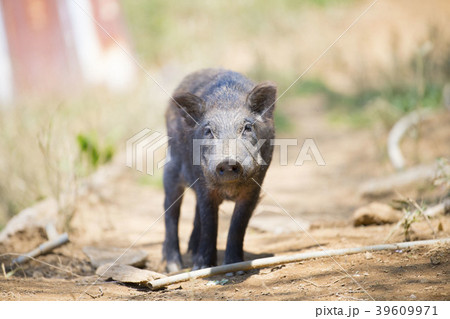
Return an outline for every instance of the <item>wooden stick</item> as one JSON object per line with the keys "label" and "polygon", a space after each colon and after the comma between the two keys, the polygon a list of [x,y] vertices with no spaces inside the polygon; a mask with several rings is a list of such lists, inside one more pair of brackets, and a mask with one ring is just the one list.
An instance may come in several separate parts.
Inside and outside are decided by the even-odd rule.
{"label": "wooden stick", "polygon": [[69,240],[68,235],[67,233],[63,233],[57,237],[42,244],[40,246],[33,250],[27,253],[20,256],[12,261],[13,264],[21,264],[27,261],[32,257],[32,258],[36,257],[45,253],[47,253],[60,246],[68,242]]}
{"label": "wooden stick", "polygon": [[449,213],[450,213],[450,198],[448,198],[441,203],[427,209],[423,212],[424,215],[430,217],[434,217],[438,215],[443,215]]}
{"label": "wooden stick", "polygon": [[409,129],[411,126],[416,125],[422,120],[429,116],[430,112],[427,110],[416,110],[406,115],[399,120],[393,127],[389,133],[388,140],[388,153],[391,163],[397,170],[404,169],[405,163],[399,144],[404,135]]}
{"label": "wooden stick", "polygon": [[421,183],[425,181],[433,179],[436,176],[437,166],[434,164],[429,165],[424,164],[412,167],[385,177],[377,178],[370,180],[362,184],[359,189],[360,196],[376,196],[382,194],[391,192],[396,189],[404,187],[416,183]]}
{"label": "wooden stick", "polygon": [[414,246],[429,245],[440,243],[450,243],[450,238],[445,238],[443,239],[429,240],[410,242],[405,242],[393,244],[385,244],[342,249],[328,250],[290,255],[277,256],[258,259],[203,269],[175,275],[160,279],[149,281],[148,286],[153,290],[159,290],[169,285],[190,280],[191,279],[208,277],[231,272],[240,271],[270,267],[283,264],[298,262],[307,259],[354,254],[369,251],[393,250],[409,248]]}
{"label": "wooden stick", "polygon": [[59,234],[58,233],[56,229],[54,224],[52,223],[48,223],[45,228],[46,233],[47,237],[48,240],[52,240],[58,237]]}

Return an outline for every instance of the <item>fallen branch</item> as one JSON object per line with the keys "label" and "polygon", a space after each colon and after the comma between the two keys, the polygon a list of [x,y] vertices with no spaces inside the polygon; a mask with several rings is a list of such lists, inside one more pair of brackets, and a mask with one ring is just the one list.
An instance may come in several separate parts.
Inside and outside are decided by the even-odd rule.
{"label": "fallen branch", "polygon": [[384,177],[373,179],[368,181],[361,185],[360,190],[360,196],[374,196],[382,194],[389,193],[396,189],[404,187],[412,184],[419,183],[429,180],[431,180],[436,176],[437,166],[434,164],[430,165],[419,165],[391,175]]}
{"label": "fallen branch", "polygon": [[411,126],[416,125],[422,120],[429,116],[430,112],[427,110],[416,110],[406,115],[399,120],[393,127],[389,133],[388,140],[388,154],[391,162],[395,169],[399,170],[404,168],[405,164],[404,158],[401,151],[399,144],[404,135],[409,129]]}
{"label": "fallen branch", "polygon": [[443,202],[439,204],[434,206],[427,209],[423,212],[424,216],[433,217],[450,213],[450,198],[443,201]]}
{"label": "fallen branch", "polygon": [[42,244],[40,246],[33,250],[27,253],[20,256],[12,261],[13,264],[21,264],[29,260],[30,259],[49,252],[56,248],[61,246],[69,241],[68,235],[67,233],[63,233],[57,237]]}
{"label": "fallen branch", "polygon": [[441,239],[399,243],[393,244],[387,244],[349,248],[297,254],[293,255],[271,257],[258,259],[203,269],[175,275],[160,279],[149,281],[148,286],[153,290],[159,290],[169,285],[190,280],[191,279],[202,278],[232,272],[271,267],[283,264],[298,262],[307,259],[354,254],[370,251],[393,250],[409,248],[414,246],[429,245],[440,243],[450,243],[450,238]]}
{"label": "fallen branch", "polygon": [[58,233],[56,229],[54,224],[52,223],[48,223],[45,228],[46,233],[47,237],[48,240],[52,240],[57,238],[59,234]]}

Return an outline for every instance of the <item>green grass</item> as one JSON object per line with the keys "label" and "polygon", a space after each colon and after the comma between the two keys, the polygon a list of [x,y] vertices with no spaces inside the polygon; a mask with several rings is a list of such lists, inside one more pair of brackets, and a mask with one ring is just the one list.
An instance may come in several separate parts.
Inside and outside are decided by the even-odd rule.
{"label": "green grass", "polygon": [[291,120],[289,118],[282,110],[277,109],[274,113],[274,120],[276,131],[280,133],[287,133],[291,132],[293,128],[293,124]]}
{"label": "green grass", "polygon": [[97,131],[92,131],[88,133],[79,133],[77,136],[77,143],[79,150],[80,165],[84,165],[87,172],[91,172],[98,168],[98,166],[107,163],[111,161],[113,157],[115,152],[115,148],[113,143],[108,143],[104,145],[100,145]]}
{"label": "green grass", "polygon": [[404,114],[418,108],[439,108],[442,104],[442,94],[443,84],[435,83],[431,81],[426,83],[422,94],[417,87],[411,84],[403,83],[393,86],[388,86],[375,89],[363,89],[353,94],[346,94],[340,93],[328,87],[324,82],[319,79],[312,79],[299,83],[287,94],[289,97],[313,95],[318,94],[323,95],[326,99],[326,105],[329,112],[329,119],[334,123],[339,123],[356,127],[364,127],[369,126],[380,120],[394,121]]}
{"label": "green grass", "polygon": [[[340,96],[332,95],[337,99],[333,100],[329,99],[329,108],[335,111],[337,115],[337,119],[342,118],[343,122],[355,126],[366,126],[383,119],[387,116],[394,115],[397,119],[407,113],[419,108],[438,108],[442,106],[442,86],[431,84],[426,86],[423,95],[419,94],[416,88],[412,86],[406,86],[399,88],[395,88],[389,87],[384,89],[364,91],[352,96]],[[382,109],[374,110],[377,106],[375,102],[379,101],[390,106],[390,110],[386,108]],[[389,124],[393,124],[394,117]]]}

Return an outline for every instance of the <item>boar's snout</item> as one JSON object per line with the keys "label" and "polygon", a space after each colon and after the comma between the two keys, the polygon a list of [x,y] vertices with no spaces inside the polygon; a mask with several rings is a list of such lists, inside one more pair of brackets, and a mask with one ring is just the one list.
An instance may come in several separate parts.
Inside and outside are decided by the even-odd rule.
{"label": "boar's snout", "polygon": [[225,160],[219,163],[216,167],[216,173],[219,180],[225,182],[231,182],[236,180],[239,179],[242,174],[243,170],[243,168],[241,164],[232,159],[225,159]]}

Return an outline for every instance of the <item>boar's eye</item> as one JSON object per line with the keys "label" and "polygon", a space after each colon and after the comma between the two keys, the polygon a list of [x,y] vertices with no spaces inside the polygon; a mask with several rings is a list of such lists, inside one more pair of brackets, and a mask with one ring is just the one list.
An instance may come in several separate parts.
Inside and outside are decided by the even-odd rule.
{"label": "boar's eye", "polygon": [[204,132],[204,136],[208,137],[213,136],[212,131],[210,127],[205,127]]}
{"label": "boar's eye", "polygon": [[253,127],[251,123],[246,123],[243,130],[246,133],[248,133],[253,131]]}

